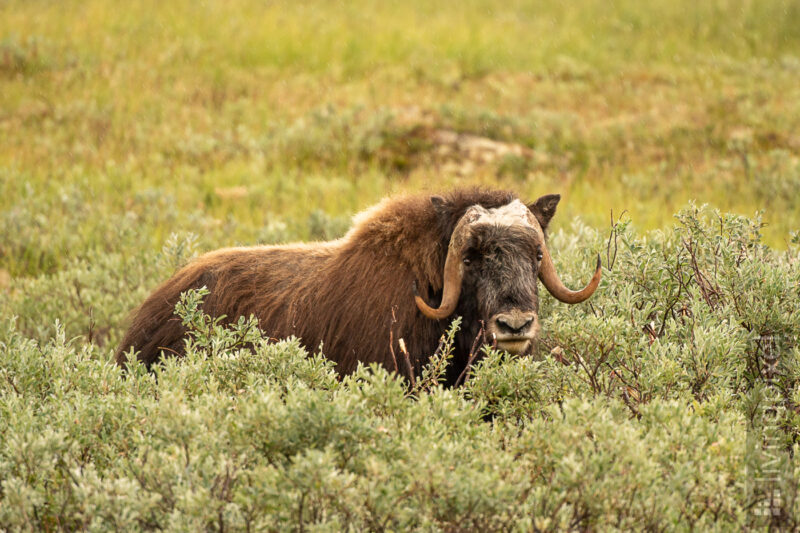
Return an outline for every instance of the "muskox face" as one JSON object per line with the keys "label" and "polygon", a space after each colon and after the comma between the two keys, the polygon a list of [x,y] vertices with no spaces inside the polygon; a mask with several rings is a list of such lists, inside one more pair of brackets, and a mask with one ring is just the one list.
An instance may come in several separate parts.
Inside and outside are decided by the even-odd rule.
{"label": "muskox face", "polygon": [[459,309],[461,314],[474,316],[484,324],[488,338],[496,341],[498,347],[513,353],[523,353],[527,351],[539,330],[538,307],[538,286],[537,279],[542,246],[544,241],[540,226],[531,212],[524,204],[517,200],[503,207],[488,210],[478,206],[470,208],[465,215],[470,222],[466,228],[468,235],[462,258],[464,274],[462,282],[461,307],[474,306],[474,309]]}
{"label": "muskox face", "polygon": [[[459,219],[451,236],[445,263],[442,302],[438,309],[431,308],[417,295],[417,307],[431,319],[444,319],[456,311],[467,319],[483,323],[488,340],[496,342],[498,347],[512,353],[527,353],[540,329],[538,313],[538,278],[557,299],[567,303],[577,303],[591,296],[600,281],[600,262],[589,285],[580,291],[572,291],[563,286],[557,275],[545,243],[544,230],[552,217],[560,197],[556,195],[549,195],[528,206],[517,200],[496,208],[487,209],[479,205],[470,206]],[[442,208],[435,196],[432,200],[437,207]]]}

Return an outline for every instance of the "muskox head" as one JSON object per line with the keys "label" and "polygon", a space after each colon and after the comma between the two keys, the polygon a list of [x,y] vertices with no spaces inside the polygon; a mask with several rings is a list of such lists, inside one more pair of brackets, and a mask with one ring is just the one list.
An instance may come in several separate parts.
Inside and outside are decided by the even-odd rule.
{"label": "muskox head", "polygon": [[[538,313],[538,278],[553,296],[563,302],[572,304],[582,302],[591,296],[599,285],[601,274],[599,255],[595,273],[587,286],[578,292],[565,287],[558,277],[546,245],[544,230],[555,212],[560,195],[548,195],[527,206],[519,200],[494,208],[486,208],[479,205],[470,206],[457,221],[451,235],[444,267],[442,299],[439,308],[431,308],[416,292],[415,299],[419,310],[427,317],[438,320],[446,318],[455,313],[485,323],[485,332],[490,341],[496,341],[498,348],[517,354],[528,352],[540,328]],[[439,212],[446,213],[447,203],[437,196],[430,199]]]}

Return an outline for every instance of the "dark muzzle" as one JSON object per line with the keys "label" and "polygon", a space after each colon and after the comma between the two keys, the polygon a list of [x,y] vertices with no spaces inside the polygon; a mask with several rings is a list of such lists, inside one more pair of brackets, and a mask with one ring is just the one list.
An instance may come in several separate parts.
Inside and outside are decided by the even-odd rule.
{"label": "dark muzzle", "polygon": [[524,311],[517,309],[495,315],[489,320],[488,334],[492,341],[496,341],[497,347],[511,353],[518,354],[526,352],[530,347],[540,328],[537,314],[532,311]]}

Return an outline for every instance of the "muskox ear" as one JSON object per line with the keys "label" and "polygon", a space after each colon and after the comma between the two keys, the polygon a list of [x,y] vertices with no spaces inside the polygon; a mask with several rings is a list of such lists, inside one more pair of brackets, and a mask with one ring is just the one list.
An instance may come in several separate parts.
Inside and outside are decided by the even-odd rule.
{"label": "muskox ear", "polygon": [[536,217],[543,231],[545,230],[556,211],[556,208],[560,200],[560,194],[551,194],[540,197],[532,204],[528,206],[530,210]]}
{"label": "muskox ear", "polygon": [[438,196],[431,196],[430,201],[433,206],[435,211],[440,217],[449,213],[449,207],[446,200],[442,197],[437,195]]}
{"label": "muskox ear", "polygon": [[446,200],[441,196],[436,195],[429,198],[431,202],[435,208],[439,209],[445,206],[446,204]]}

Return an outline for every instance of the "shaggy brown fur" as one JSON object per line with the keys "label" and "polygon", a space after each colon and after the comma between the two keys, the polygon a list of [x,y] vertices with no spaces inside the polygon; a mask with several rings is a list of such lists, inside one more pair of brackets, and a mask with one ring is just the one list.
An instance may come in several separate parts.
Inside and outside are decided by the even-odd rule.
{"label": "shaggy brown fur", "polygon": [[[444,264],[451,234],[458,220],[471,205],[493,208],[508,204],[516,197],[505,191],[459,190],[444,196],[445,202],[432,202],[430,196],[409,196],[386,200],[357,216],[352,229],[342,239],[324,243],[222,249],[199,257],[157,288],[135,313],[131,326],[120,345],[115,360],[124,366],[131,347],[138,351],[138,357],[148,368],[160,359],[162,352],[182,354],[185,330],[173,311],[182,291],[206,286],[210,292],[204,300],[204,311],[212,316],[226,315],[228,321],[253,314],[266,334],[276,339],[296,335],[308,349],[316,349],[322,342],[325,355],[336,362],[339,373],[346,374],[354,370],[358,362],[376,362],[391,370],[394,366],[389,343],[391,327],[395,353],[400,354],[397,340],[403,337],[417,374],[435,349],[449,320],[436,321],[423,316],[415,306],[412,286],[416,280],[426,300],[434,302],[441,297]],[[467,362],[463,347],[471,345],[471,339],[463,339],[454,359],[454,367],[447,375],[457,376]],[[402,373],[404,365],[398,361]]]}

